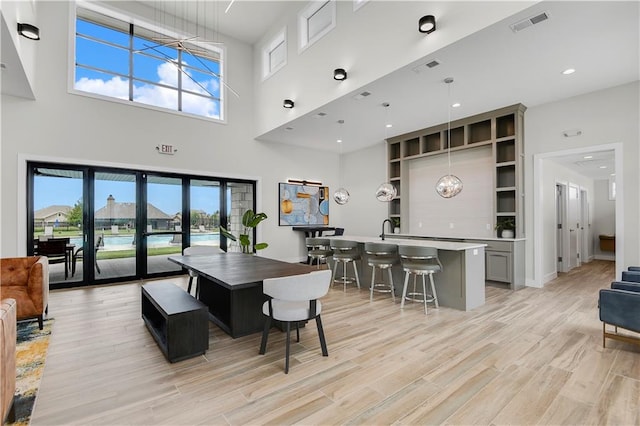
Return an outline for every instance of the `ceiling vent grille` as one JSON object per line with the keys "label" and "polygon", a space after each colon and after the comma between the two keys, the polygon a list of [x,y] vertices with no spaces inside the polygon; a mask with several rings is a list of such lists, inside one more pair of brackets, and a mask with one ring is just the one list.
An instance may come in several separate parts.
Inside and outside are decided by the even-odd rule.
{"label": "ceiling vent grille", "polygon": [[326,116],[327,114],[328,113],[320,112],[312,116],[312,118],[322,118]]}
{"label": "ceiling vent grille", "polygon": [[367,91],[364,91],[358,94],[353,97],[356,100],[360,100],[371,95],[371,93]]}
{"label": "ceiling vent grille", "polygon": [[431,69],[436,67],[440,65],[441,61],[437,59],[434,59],[427,62],[417,66],[413,68],[413,72],[419,73],[427,69]]}
{"label": "ceiling vent grille", "polygon": [[518,32],[538,23],[542,22],[548,19],[548,14],[545,12],[540,13],[540,14],[530,17],[509,26],[513,32]]}

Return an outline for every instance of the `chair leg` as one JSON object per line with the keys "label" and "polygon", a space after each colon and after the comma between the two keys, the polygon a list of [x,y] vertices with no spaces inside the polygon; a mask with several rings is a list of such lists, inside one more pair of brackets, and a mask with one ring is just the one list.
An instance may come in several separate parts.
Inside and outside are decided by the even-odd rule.
{"label": "chair leg", "polygon": [[319,314],[316,318],[316,320],[317,328],[321,346],[323,356],[328,356],[328,352],[322,324],[321,319]]}
{"label": "chair leg", "polygon": [[405,308],[404,307],[408,284],[410,272],[405,272],[405,277],[402,295],[401,304],[401,309]]}
{"label": "chair leg", "polygon": [[346,291],[347,277],[347,262],[343,262],[343,291]]}
{"label": "chair leg", "polygon": [[603,321],[602,339],[602,344],[604,349],[605,347],[605,339],[606,329],[606,325]]}
{"label": "chair leg", "polygon": [[425,276],[426,275],[422,274],[422,282],[424,307],[425,311],[425,314],[427,314],[427,301],[426,282]]}
{"label": "chair leg", "polygon": [[372,275],[370,291],[370,302],[374,301],[373,300],[373,294],[375,282],[375,278],[376,268],[375,266],[372,266]]}
{"label": "chair leg", "polygon": [[191,291],[193,279],[193,276],[191,276],[190,275],[188,284],[187,293],[189,293],[190,295]]}
{"label": "chair leg", "polygon": [[265,325],[263,331],[263,332],[259,354],[264,355],[266,351],[266,347],[268,338],[269,331],[271,327],[271,317],[267,317],[265,321]]}
{"label": "chair leg", "polygon": [[435,307],[438,308],[439,308],[439,304],[435,287],[434,282],[433,276],[432,272],[429,276],[431,286],[432,294],[434,299]]}
{"label": "chair leg", "polygon": [[333,269],[331,285],[335,282],[337,269],[337,261]]}
{"label": "chair leg", "polygon": [[290,322],[286,322],[286,340],[285,361],[285,374],[288,374],[289,366],[290,345]]}
{"label": "chair leg", "polygon": [[299,322],[298,321],[295,322],[296,332],[296,337],[298,344],[300,341],[299,324]]}
{"label": "chair leg", "polygon": [[358,289],[360,289],[360,285],[359,276],[357,268],[356,261],[352,261],[354,269],[355,277]]}
{"label": "chair leg", "polygon": [[39,315],[37,319],[38,319],[38,323],[40,331],[41,330],[43,330],[43,315]]}
{"label": "chair leg", "polygon": [[395,303],[395,290],[393,281],[393,277],[391,267],[387,268],[387,269],[389,277],[389,281],[391,292],[393,302]]}

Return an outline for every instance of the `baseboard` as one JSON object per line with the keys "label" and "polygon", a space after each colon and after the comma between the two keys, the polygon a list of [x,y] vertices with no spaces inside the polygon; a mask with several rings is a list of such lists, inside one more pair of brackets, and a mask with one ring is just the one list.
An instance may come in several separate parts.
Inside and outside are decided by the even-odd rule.
{"label": "baseboard", "polygon": [[615,255],[609,255],[597,254],[599,255],[594,255],[594,259],[598,260],[615,261]]}
{"label": "baseboard", "polygon": [[553,272],[546,274],[543,278],[543,285],[557,278],[558,274],[557,271],[553,271]]}

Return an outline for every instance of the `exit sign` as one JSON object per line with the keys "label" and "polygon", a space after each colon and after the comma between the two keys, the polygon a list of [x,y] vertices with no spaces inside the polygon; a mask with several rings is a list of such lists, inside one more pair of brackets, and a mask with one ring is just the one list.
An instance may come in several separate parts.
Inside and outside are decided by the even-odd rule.
{"label": "exit sign", "polygon": [[156,147],[156,148],[160,154],[170,155],[174,155],[177,151],[177,149],[175,146],[167,144],[161,144]]}

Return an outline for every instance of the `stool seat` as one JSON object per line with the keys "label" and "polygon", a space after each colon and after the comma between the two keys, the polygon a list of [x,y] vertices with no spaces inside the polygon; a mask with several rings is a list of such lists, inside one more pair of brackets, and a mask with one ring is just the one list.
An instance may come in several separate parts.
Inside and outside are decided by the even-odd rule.
{"label": "stool seat", "polygon": [[327,262],[327,258],[332,256],[333,252],[330,248],[330,240],[325,238],[309,237],[305,239],[305,243],[308,249],[308,256],[310,260],[310,264],[313,264],[314,260],[317,262],[317,268],[320,269],[320,262],[323,261]]}
{"label": "stool seat", "polygon": [[[427,314],[427,303],[432,301],[437,309],[439,306],[433,278],[433,274],[444,270],[438,258],[438,250],[432,247],[414,246],[400,246],[399,251],[405,276],[401,304],[401,309],[403,309],[406,300],[422,302],[424,303],[425,314]],[[416,284],[417,276],[422,276],[422,292],[416,291]],[[410,275],[414,275],[413,286],[413,292],[407,293]],[[429,278],[431,294],[428,293],[425,278],[428,274]]]}
{"label": "stool seat", "polygon": [[[391,293],[392,299],[395,303],[395,290],[393,281],[392,268],[397,261],[397,257],[398,247],[393,244],[369,242],[365,244],[365,251],[369,256],[367,260],[368,265],[372,267],[372,276],[370,288],[370,301],[373,301],[373,292]],[[376,269],[387,270],[389,279],[388,285],[382,281],[377,283],[375,281]]]}
{"label": "stool seat", "polygon": [[[346,284],[355,281],[357,283],[357,287],[360,288],[360,284],[356,261],[361,259],[361,258],[358,248],[358,244],[356,241],[344,240],[335,240],[330,240],[330,244],[333,254],[334,265],[332,281],[343,283],[344,289],[346,292]],[[354,278],[347,277],[347,263],[352,263],[354,270]],[[343,263],[343,273],[342,277],[335,278],[339,263]]]}

